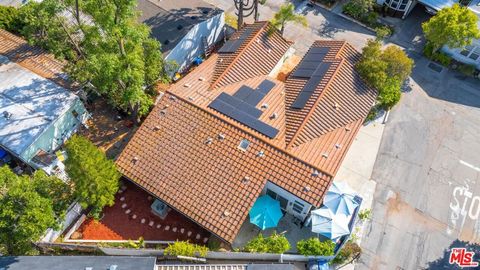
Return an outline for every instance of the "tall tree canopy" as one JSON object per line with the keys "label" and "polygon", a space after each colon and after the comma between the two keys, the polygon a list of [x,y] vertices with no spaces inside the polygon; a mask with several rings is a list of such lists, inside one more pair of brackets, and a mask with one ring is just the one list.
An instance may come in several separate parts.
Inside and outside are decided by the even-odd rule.
{"label": "tall tree canopy", "polygon": [[428,42],[433,45],[434,52],[441,48],[442,46],[446,45],[452,48],[460,48],[471,44],[472,40],[480,37],[480,31],[478,28],[477,22],[478,18],[474,12],[465,7],[463,7],[455,3],[452,7],[444,8],[442,9],[428,21],[422,24],[423,31]]}
{"label": "tall tree canopy", "polygon": [[383,50],[380,41],[371,39],[363,49],[362,52],[362,56],[356,67],[357,70],[363,79],[370,85],[376,88],[379,92],[378,100],[382,106],[388,109],[392,107],[400,100],[401,94],[401,87],[404,81],[407,79],[411,72],[414,64],[413,60],[408,57],[403,50],[396,46],[392,45]]}
{"label": "tall tree canopy", "polygon": [[281,6],[279,11],[275,14],[272,23],[276,28],[280,30],[281,34],[283,35],[286,23],[291,22],[297,23],[303,25],[301,26],[307,27],[308,23],[306,17],[302,15],[295,13],[295,9],[293,4],[292,3],[288,3]]}
{"label": "tall tree canopy", "polygon": [[32,243],[38,241],[48,228],[57,228],[67,209],[72,200],[69,186],[56,177],[48,176],[43,172],[37,172],[32,176],[25,175],[19,176],[13,173],[7,166],[2,166],[0,172],[0,250],[3,248],[8,255],[17,255],[28,254],[32,249]]}
{"label": "tall tree canopy", "polygon": [[150,38],[150,29],[145,25],[138,22],[137,2],[133,0],[126,1],[106,0],[45,0],[40,3],[31,0],[22,10],[26,25],[22,32],[32,41],[47,48],[58,56],[64,57],[71,61],[68,70],[71,76],[76,80],[86,85],[93,85],[95,91],[107,97],[111,104],[125,111],[131,112],[139,116],[147,114],[150,107],[153,103],[153,85],[160,80],[164,81],[168,80],[168,71],[160,50],[160,43],[154,39]]}
{"label": "tall tree canopy", "polygon": [[110,206],[114,204],[114,197],[118,189],[118,182],[120,175],[115,166],[114,162],[108,159],[103,152],[102,152],[86,138],[74,134],[66,144],[66,148],[68,157],[65,162],[67,172],[74,185],[74,194],[83,208],[92,207],[92,212],[93,216],[98,218],[104,206]]}

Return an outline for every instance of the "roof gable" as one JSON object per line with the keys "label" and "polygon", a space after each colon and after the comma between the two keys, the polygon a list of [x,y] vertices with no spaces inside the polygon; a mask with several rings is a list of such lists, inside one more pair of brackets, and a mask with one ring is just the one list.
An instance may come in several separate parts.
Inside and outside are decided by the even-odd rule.
{"label": "roof gable", "polygon": [[272,30],[269,22],[257,22],[251,25],[247,25],[235,33],[230,40],[234,40],[242,37],[246,37],[237,49],[231,52],[219,52],[215,70],[211,79],[211,88],[215,88],[223,86],[256,76],[264,75],[268,75],[285,54],[291,45],[291,43],[285,40],[277,30]]}

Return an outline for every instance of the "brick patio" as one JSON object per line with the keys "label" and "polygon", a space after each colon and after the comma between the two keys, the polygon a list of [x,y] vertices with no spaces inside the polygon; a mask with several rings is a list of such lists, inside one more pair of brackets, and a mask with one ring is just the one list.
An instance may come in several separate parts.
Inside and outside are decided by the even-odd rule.
{"label": "brick patio", "polygon": [[150,207],[154,200],[150,195],[129,181],[124,181],[115,199],[115,204],[111,207],[104,208],[103,217],[99,222],[92,219],[88,219],[82,224],[74,235],[84,240],[135,240],[142,236],[147,241],[161,241],[188,240],[193,243],[205,244],[210,236],[210,233],[175,210],[171,209],[166,218],[163,220],[152,212]]}

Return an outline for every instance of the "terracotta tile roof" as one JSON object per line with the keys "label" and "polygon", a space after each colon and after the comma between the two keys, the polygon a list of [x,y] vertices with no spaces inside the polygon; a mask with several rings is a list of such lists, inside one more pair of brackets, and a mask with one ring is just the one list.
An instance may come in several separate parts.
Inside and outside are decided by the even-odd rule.
{"label": "terracotta tile roof", "polygon": [[23,67],[28,69],[42,77],[47,78],[66,88],[72,87],[69,83],[63,70],[65,63],[54,58],[54,56],[48,53],[39,47],[30,45],[23,39],[0,28],[0,54],[8,57],[11,61],[15,62]]}
{"label": "terracotta tile roof", "polygon": [[[251,207],[268,180],[282,187],[296,196],[317,206],[321,204],[323,196],[331,181],[331,177],[322,173],[318,176],[313,175],[315,168],[259,138],[231,124],[214,114],[170,93],[166,93],[159,103],[153,110],[131,140],[117,161],[120,170],[125,176],[134,181],[176,209],[226,241],[231,242],[237,234]],[[238,150],[238,145],[243,138],[251,142],[247,151]],[[258,156],[259,151],[265,152],[263,157]],[[224,139],[218,137],[223,133]]]}
{"label": "terracotta tile roof", "polygon": [[[360,54],[349,44],[343,41],[317,41],[311,47],[328,47],[329,51],[324,61],[333,63],[327,73],[303,109],[295,109],[290,106],[308,80],[289,77],[286,83],[286,137],[288,149],[330,174],[334,176],[343,158],[334,158],[330,156],[323,159],[313,158],[323,146],[335,144],[344,145],[353,139],[375,101],[377,94],[376,90],[366,85],[355,70],[354,65],[360,59]],[[332,140],[345,127],[349,127],[352,132],[345,133],[343,139],[338,138],[334,144]],[[325,153],[332,152],[343,152],[344,156],[349,148],[330,149],[324,149]]]}
{"label": "terracotta tile roof", "polygon": [[270,22],[257,22],[246,26],[234,34],[232,40],[240,36],[246,31],[251,31],[247,39],[241,44],[239,49],[232,53],[219,53],[214,72],[211,79],[211,88],[215,88],[236,82],[256,76],[263,75],[268,75],[285,54],[292,43],[284,39],[278,31],[270,32]]}
{"label": "terracotta tile roof", "polygon": [[[213,89],[210,88],[210,79],[212,78],[219,55],[215,53],[203,63],[201,67],[186,75],[181,81],[170,88],[168,91],[188,100],[198,106],[207,110],[213,114],[217,115],[234,125],[239,126],[281,148],[285,148],[285,124],[284,87],[283,83],[265,75],[257,76],[235,83]],[[239,123],[208,107],[211,102],[222,93],[234,94],[242,85],[256,88],[265,78],[275,83],[275,86],[265,98],[259,102],[255,108],[262,109],[263,113],[260,118],[260,120],[280,130],[278,135],[274,138],[270,139],[263,135]],[[274,113],[278,115],[275,119],[271,117]],[[268,105],[268,108],[262,108],[262,105]]]}
{"label": "terracotta tile roof", "polygon": [[[274,183],[316,207],[320,206],[324,194],[375,99],[376,91],[366,87],[353,69],[359,55],[347,42],[331,41],[319,41],[312,46],[323,46],[331,48],[325,60],[332,63],[330,69],[303,110],[292,109],[291,104],[306,81],[290,78],[284,83],[266,76],[269,72],[242,74],[260,63],[251,59],[242,64],[244,68],[231,70],[234,80],[225,82],[212,89],[210,83],[218,78],[218,59],[226,57],[215,53],[201,65],[170,88],[160,102],[150,114],[128,145],[117,162],[123,174],[199,224],[229,243],[234,239],[250,208],[268,180]],[[263,111],[259,119],[278,129],[279,133],[271,139],[228,117],[208,107],[210,103],[222,93],[233,95],[243,84],[255,89],[266,78],[276,85],[255,107]],[[238,145],[243,138],[252,142],[247,152],[239,150]],[[258,43],[254,42],[244,47],[245,51]],[[260,151],[265,153],[264,157],[257,156]],[[248,185],[241,181],[249,177]],[[222,140],[218,139],[220,134],[226,137]],[[317,177],[312,174],[316,171],[320,172]],[[239,59],[233,59],[231,63],[236,63]],[[275,112],[276,118],[270,118]],[[263,59],[262,55],[255,59]]]}

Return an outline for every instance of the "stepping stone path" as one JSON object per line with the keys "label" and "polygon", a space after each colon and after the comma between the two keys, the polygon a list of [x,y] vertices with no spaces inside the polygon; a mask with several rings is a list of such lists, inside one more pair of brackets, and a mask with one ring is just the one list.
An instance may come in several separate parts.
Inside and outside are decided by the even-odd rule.
{"label": "stepping stone path", "polygon": [[161,228],[161,225],[159,224],[157,224],[156,228],[159,229]]}
{"label": "stepping stone path", "polygon": [[143,218],[141,220],[141,224],[144,224],[146,220]]}
{"label": "stepping stone path", "polygon": [[174,232],[178,231],[177,230],[177,228],[175,227],[171,230]]}
{"label": "stepping stone path", "polygon": [[170,226],[167,225],[165,228],[166,231],[169,231],[170,230]]}
{"label": "stepping stone path", "polygon": [[150,227],[153,227],[154,223],[153,221],[150,221],[149,224]]}
{"label": "stepping stone path", "polygon": [[125,199],[126,198],[122,196],[120,199],[120,201],[124,201]]}
{"label": "stepping stone path", "polygon": [[122,188],[121,190],[120,188],[118,191],[119,194],[122,194],[123,192]]}
{"label": "stepping stone path", "polygon": [[197,234],[196,237],[197,241],[198,240],[201,238],[200,234]]}
{"label": "stepping stone path", "polygon": [[132,217],[132,219],[136,219],[137,217],[138,216],[134,214]]}
{"label": "stepping stone path", "polygon": [[180,229],[181,234],[183,234],[185,231],[185,229],[183,228]]}
{"label": "stepping stone path", "polygon": [[121,208],[122,206],[122,210],[123,209],[127,207],[127,204],[125,203],[123,204],[122,204]]}
{"label": "stepping stone path", "polygon": [[205,243],[207,243],[208,239],[206,236],[203,241]]}
{"label": "stepping stone path", "polygon": [[130,208],[129,210],[128,208],[125,212],[127,215],[131,212]]}
{"label": "stepping stone path", "polygon": [[188,231],[187,235],[189,238],[192,234],[192,232],[190,231]]}

